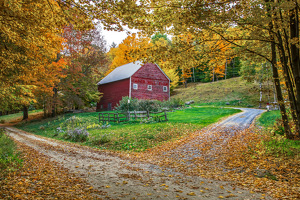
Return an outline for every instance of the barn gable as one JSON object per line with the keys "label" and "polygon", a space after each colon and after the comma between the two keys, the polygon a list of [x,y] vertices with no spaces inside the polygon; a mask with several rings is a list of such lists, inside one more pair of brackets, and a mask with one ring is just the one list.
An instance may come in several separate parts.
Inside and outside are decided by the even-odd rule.
{"label": "barn gable", "polygon": [[162,101],[167,100],[169,100],[170,94],[169,86],[170,80],[164,72],[162,71],[158,65],[150,63],[147,63],[141,67],[136,73],[134,73],[130,79],[131,84],[130,91],[130,97],[140,99],[154,99]]}
{"label": "barn gable", "polygon": [[143,99],[154,99],[162,101],[169,100],[170,95],[169,86],[170,80],[164,72],[160,68],[158,65],[150,63],[142,64],[142,62],[136,61],[136,62],[127,64],[119,67],[114,70],[104,78],[97,84],[99,92],[103,93],[103,96],[97,104],[97,110],[110,110],[114,108],[124,96],[128,96],[132,98]]}
{"label": "barn gable", "polygon": [[137,61],[135,62],[129,63],[116,68],[109,74],[99,82],[98,81],[97,85],[101,85],[104,84],[121,80],[129,78],[137,71],[141,68],[143,63],[139,61]]}

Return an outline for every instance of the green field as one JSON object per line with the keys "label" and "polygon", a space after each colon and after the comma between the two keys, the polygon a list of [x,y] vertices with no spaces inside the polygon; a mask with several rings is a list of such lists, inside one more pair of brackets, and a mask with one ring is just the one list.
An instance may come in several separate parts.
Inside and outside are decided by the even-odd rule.
{"label": "green field", "polygon": [[[23,112],[18,112],[18,113],[6,115],[0,116],[0,123],[6,123],[18,120],[21,120],[23,116]],[[34,111],[29,111],[29,116],[32,115],[37,114],[43,112],[43,110],[32,110]]]}
{"label": "green field", "polygon": [[89,113],[67,114],[54,119],[49,119],[26,123],[22,123],[16,126],[16,127],[35,134],[49,137],[53,137],[64,140],[64,133],[61,133],[56,136],[54,136],[58,127],[62,126],[66,121],[68,119],[73,116],[80,118],[81,122],[76,122],[78,126],[84,126],[88,129],[89,135],[89,139],[83,143],[87,145],[95,146],[101,149],[119,150],[140,151],[153,147],[164,142],[185,136],[210,124],[217,122],[221,118],[241,111],[234,109],[211,107],[193,107],[168,113],[169,122],[162,122],[142,123],[139,121],[132,121],[124,123],[111,123],[109,128],[94,128],[98,123],[98,113]]}
{"label": "green field", "polygon": [[[248,83],[240,77],[225,80],[221,80],[216,82],[206,83],[189,83],[187,88],[181,86],[175,89],[171,98],[177,98],[181,99],[185,101],[194,100],[197,105],[206,105],[223,106],[246,107],[259,107],[259,84],[255,82],[253,83]],[[274,101],[273,98],[273,94],[272,83],[264,83],[262,87],[263,92],[262,105],[264,108],[266,105],[266,103]],[[227,102],[230,105],[226,105]]]}

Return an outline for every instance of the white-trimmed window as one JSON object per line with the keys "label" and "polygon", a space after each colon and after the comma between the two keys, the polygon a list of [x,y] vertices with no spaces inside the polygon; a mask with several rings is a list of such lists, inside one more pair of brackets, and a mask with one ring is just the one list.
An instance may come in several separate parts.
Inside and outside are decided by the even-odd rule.
{"label": "white-trimmed window", "polygon": [[152,91],[152,85],[148,85],[147,88],[147,90]]}
{"label": "white-trimmed window", "polygon": [[138,84],[134,83],[133,85],[133,89],[137,90],[138,88]]}
{"label": "white-trimmed window", "polygon": [[163,86],[163,92],[168,92],[168,87],[167,86]]}

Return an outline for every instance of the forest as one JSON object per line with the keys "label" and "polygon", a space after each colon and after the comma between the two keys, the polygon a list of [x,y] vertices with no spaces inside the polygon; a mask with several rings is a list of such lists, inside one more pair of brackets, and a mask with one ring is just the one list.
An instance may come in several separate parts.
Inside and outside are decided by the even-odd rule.
{"label": "forest", "polygon": [[[96,83],[108,73],[118,66],[138,60],[158,63],[172,81],[172,87],[190,82],[210,82],[241,76],[250,81],[273,81],[277,100],[279,105],[285,137],[289,139],[299,139],[300,121],[300,70],[299,47],[299,5],[297,0],[228,0],[215,1],[207,0],[188,1],[178,0],[161,1],[147,0],[104,1],[90,0],[41,0],[37,2],[30,0],[5,0],[0,2],[0,63],[0,112],[24,110],[24,119],[28,118],[28,110],[33,107],[43,109],[45,118],[70,109],[76,109],[95,106],[100,94],[97,90]],[[130,35],[119,45],[112,44],[109,50],[101,32],[101,27],[107,30],[123,31],[125,26],[139,30],[139,33]]]}

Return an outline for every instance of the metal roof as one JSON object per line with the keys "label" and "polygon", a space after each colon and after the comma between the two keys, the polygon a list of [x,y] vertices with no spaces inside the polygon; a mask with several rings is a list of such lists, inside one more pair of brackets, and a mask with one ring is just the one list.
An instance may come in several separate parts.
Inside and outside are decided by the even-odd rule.
{"label": "metal roof", "polygon": [[101,85],[104,84],[121,80],[128,78],[129,78],[138,70],[142,67],[143,63],[139,61],[137,61],[135,62],[129,63],[116,68],[109,74],[105,77],[99,82],[98,81],[97,85]]}

